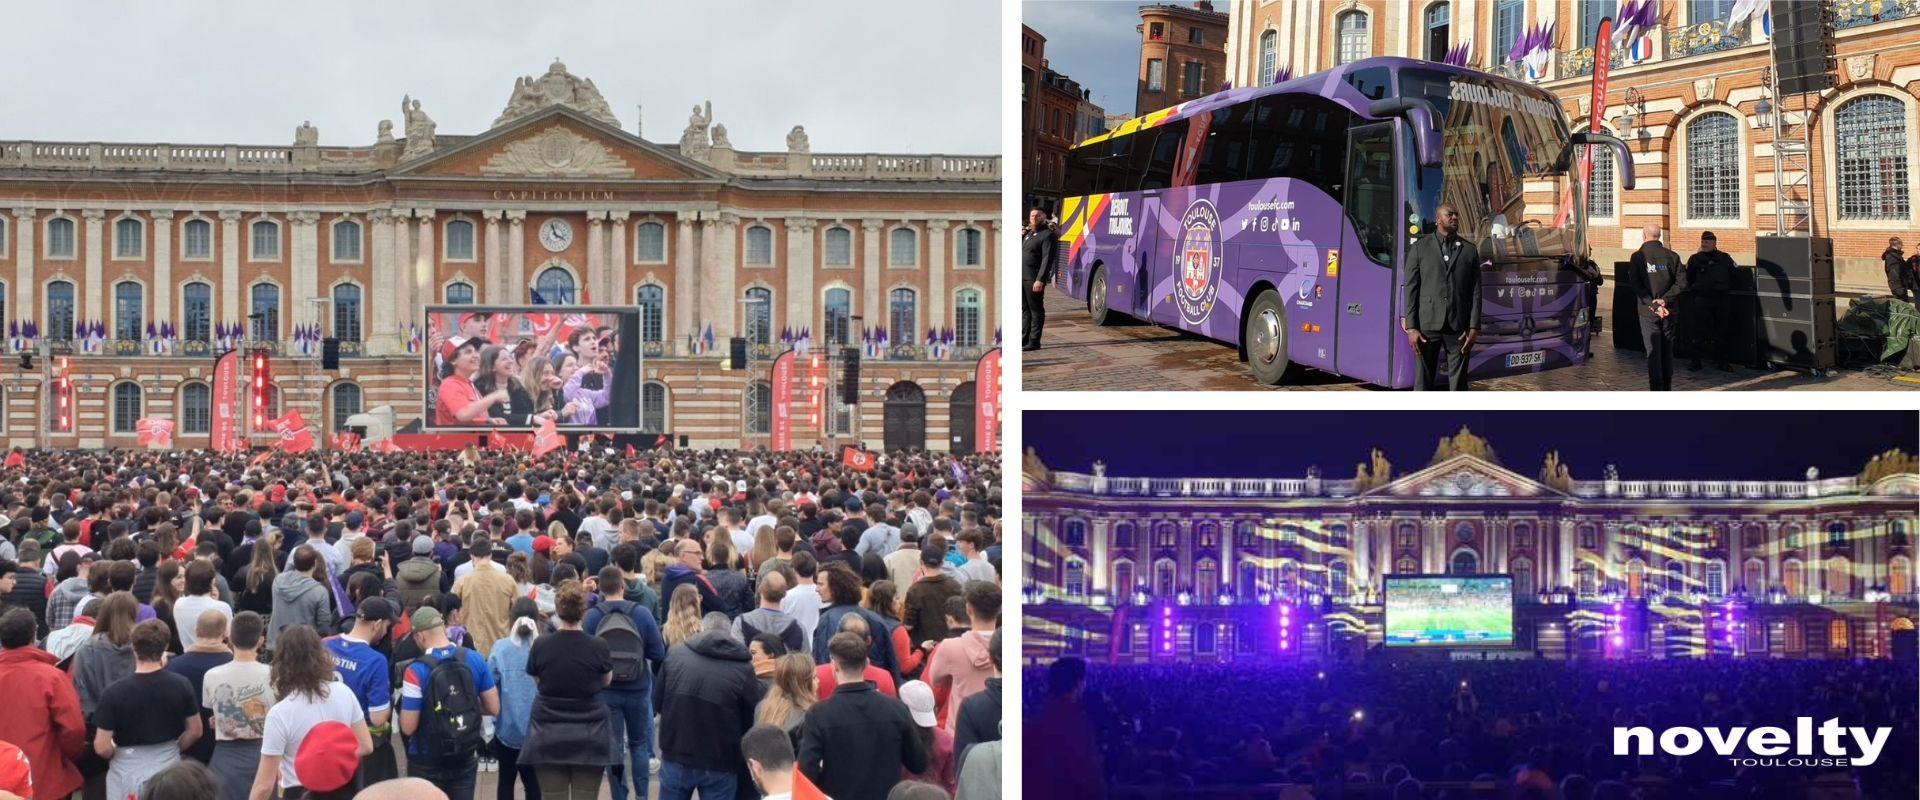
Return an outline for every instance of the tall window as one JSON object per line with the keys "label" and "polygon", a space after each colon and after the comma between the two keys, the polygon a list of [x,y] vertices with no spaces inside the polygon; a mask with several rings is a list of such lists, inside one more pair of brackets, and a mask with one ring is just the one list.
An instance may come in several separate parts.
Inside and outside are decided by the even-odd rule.
{"label": "tall window", "polygon": [[955,294],[955,345],[959,347],[971,348],[980,346],[982,322],[982,292],[974,289],[963,289]]}
{"label": "tall window", "polygon": [[1339,38],[1338,63],[1344,64],[1366,58],[1370,53],[1369,18],[1365,13],[1358,11],[1348,11],[1338,17],[1337,26]]}
{"label": "tall window", "polygon": [[47,238],[46,253],[49,258],[70,259],[75,255],[75,224],[72,219],[63,217],[51,218],[47,223]]}
{"label": "tall window", "polygon": [[917,232],[910,227],[894,228],[889,234],[889,264],[893,266],[912,266],[918,263],[918,255]]}
{"label": "tall window", "polygon": [[209,386],[204,383],[195,382],[186,384],[182,387],[181,394],[182,409],[180,427],[180,432],[184,434],[205,434],[211,431],[211,394]]}
{"label": "tall window", "polygon": [[1457,575],[1471,575],[1478,572],[1478,557],[1473,551],[1462,549],[1452,556],[1450,564],[1450,574]]}
{"label": "tall window", "polygon": [[978,228],[960,228],[956,235],[955,244],[955,261],[958,266],[976,267],[983,265],[983,233]]}
{"label": "tall window", "polygon": [[642,400],[642,427],[645,431],[658,433],[667,431],[667,389],[664,383],[656,381],[649,381],[643,385]]}
{"label": "tall window", "polygon": [[183,328],[182,333],[185,339],[191,341],[208,341],[211,337],[212,305],[212,286],[206,282],[192,281],[182,287],[183,318]]}
{"label": "tall window", "polygon": [[[1424,13],[1425,47],[1425,59],[1432,61],[1443,61],[1450,47],[1450,2],[1437,2],[1428,7]],[[1597,0],[1601,2],[1611,3],[1611,0]]]}
{"label": "tall window", "polygon": [[1160,59],[1150,59],[1148,63],[1147,78],[1147,92],[1160,92],[1164,90],[1164,61]]}
{"label": "tall window", "polygon": [[140,258],[144,252],[144,224],[138,218],[127,217],[116,220],[114,228],[114,257],[119,258]]}
{"label": "tall window", "polygon": [[852,237],[850,229],[842,227],[833,227],[826,230],[824,234],[824,263],[828,266],[851,266]]}
{"label": "tall window", "polygon": [[643,263],[657,263],[665,261],[665,227],[663,223],[649,221],[640,223],[636,228],[635,236],[636,260]]}
{"label": "tall window", "polygon": [[346,426],[349,418],[360,413],[362,406],[362,391],[358,385],[350,382],[344,382],[335,385],[332,389],[332,431],[342,431]]}
{"label": "tall window", "polygon": [[472,221],[461,219],[453,219],[447,225],[445,231],[445,257],[450,260],[475,260],[475,227]]}
{"label": "tall window", "polygon": [[250,227],[252,238],[252,260],[278,260],[280,256],[280,228],[276,222],[262,219],[254,222]]}
{"label": "tall window", "polygon": [[142,339],[143,333],[144,288],[141,284],[131,281],[122,281],[114,285],[114,338],[126,341],[137,341]]}
{"label": "tall window", "polygon": [[764,287],[752,287],[745,291],[745,333],[751,343],[763,345],[772,344],[772,291]]}
{"label": "tall window", "polygon": [[1838,108],[1834,116],[1836,158],[1839,187],[1839,216],[1843,219],[1881,220],[1906,220],[1910,213],[1908,184],[1906,108],[1902,101],[1886,95],[1865,95],[1846,102]]}
{"label": "tall window", "polygon": [[1707,562],[1705,574],[1706,592],[1710,597],[1716,598],[1724,596],[1726,592],[1726,568],[1724,564],[1717,560]]}
{"label": "tall window", "polygon": [[212,242],[211,223],[203,219],[189,219],[183,225],[182,234],[183,250],[182,254],[184,259],[211,259]]}
{"label": "tall window", "polygon": [[361,287],[355,284],[348,283],[337,285],[333,291],[333,333],[336,338],[351,342],[358,342],[361,338],[361,312],[362,292]]}
{"label": "tall window", "polygon": [[141,391],[138,385],[130,381],[116,384],[113,388],[112,400],[113,404],[112,429],[114,433],[133,433],[137,431],[137,420],[143,416],[143,407]]}
{"label": "tall window", "polygon": [[1731,115],[1720,111],[1702,114],[1686,125],[1687,192],[1689,217],[1693,219],[1737,219],[1741,213],[1741,158],[1738,145],[1737,120]]}
{"label": "tall window", "polygon": [[575,285],[573,275],[561,267],[551,267],[538,274],[534,289],[534,301],[541,304],[556,305],[566,305],[575,303]]}
{"label": "tall window", "polygon": [[253,339],[261,341],[278,341],[278,322],[280,315],[280,292],[278,286],[270,283],[257,283],[250,288],[250,315],[260,315],[250,319],[254,329]]}
{"label": "tall window", "polygon": [[1271,85],[1274,81],[1277,69],[1277,30],[1267,30],[1260,38],[1260,52],[1259,67],[1260,73],[1257,79],[1257,85],[1262,86]]}
{"label": "tall window", "polygon": [[1494,48],[1491,54],[1491,63],[1496,64],[1505,63],[1512,48],[1521,35],[1524,26],[1525,8],[1524,0],[1497,0],[1494,12]]}
{"label": "tall window", "polygon": [[1616,154],[1611,149],[1596,145],[1587,145],[1589,157],[1593,160],[1590,193],[1588,197],[1588,213],[1590,218],[1612,218],[1616,216],[1615,189]]}
{"label": "tall window", "polygon": [[362,260],[362,229],[359,222],[351,220],[344,220],[332,225],[332,260],[339,262],[357,262]]}
{"label": "tall window", "polygon": [[459,305],[469,305],[475,303],[475,290],[473,285],[462,281],[456,281],[447,285],[445,292],[445,303]]}
{"label": "tall window", "polygon": [[915,344],[917,336],[917,296],[915,290],[908,288],[895,288],[890,294],[889,319],[890,323],[888,333],[892,346]]}
{"label": "tall window", "polygon": [[824,297],[824,324],[823,337],[828,344],[845,345],[850,341],[850,318],[851,292],[847,288],[827,288]]}
{"label": "tall window", "polygon": [[745,233],[745,263],[749,265],[768,265],[772,264],[773,236],[771,228],[760,225],[748,227]]}
{"label": "tall window", "polygon": [[8,247],[8,240],[7,236],[9,231],[6,220],[0,218],[0,256],[4,255]]}
{"label": "tall window", "polygon": [[1204,93],[1202,85],[1204,66],[1201,62],[1184,62],[1182,66],[1182,79],[1181,90],[1184,95],[1198,95]]}
{"label": "tall window", "polygon": [[1723,20],[1727,19],[1735,4],[1735,0],[1689,0],[1687,25],[1697,25],[1705,22]]}
{"label": "tall window", "polygon": [[747,386],[743,409],[745,432],[749,434],[768,434],[771,429],[772,392],[768,383],[764,381],[754,381]]}
{"label": "tall window", "polygon": [[1585,47],[1595,45],[1599,26],[1602,20],[1615,13],[1617,4],[1614,0],[1574,0],[1579,26],[1577,32],[1579,37],[1574,43],[1574,47]]}
{"label": "tall window", "polygon": [[642,340],[648,342],[664,341],[664,321],[665,295],[663,287],[656,284],[644,284],[636,290],[636,303],[641,311]]}
{"label": "tall window", "polygon": [[1913,591],[1911,561],[1906,555],[1890,557],[1888,564],[1888,591],[1897,598],[1901,598]]}
{"label": "tall window", "polygon": [[47,306],[48,326],[46,334],[51,340],[72,340],[74,331],[75,299],[75,288],[72,282],[57,279],[47,285]]}

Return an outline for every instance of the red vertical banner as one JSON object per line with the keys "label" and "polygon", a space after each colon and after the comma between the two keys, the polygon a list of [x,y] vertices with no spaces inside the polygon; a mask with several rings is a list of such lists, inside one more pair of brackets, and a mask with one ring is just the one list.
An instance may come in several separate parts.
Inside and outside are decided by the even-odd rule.
{"label": "red vertical banner", "polygon": [[212,449],[217,452],[233,452],[245,449],[246,445],[239,429],[240,414],[238,408],[240,350],[228,351],[217,360],[213,380],[213,412],[211,438]]}
{"label": "red vertical banner", "polygon": [[1001,389],[1001,348],[994,348],[981,357],[977,366],[975,383],[976,389],[975,444],[977,452],[996,452],[1001,448],[997,438],[999,430]]}
{"label": "red vertical banner", "polygon": [[776,358],[772,367],[772,384],[771,449],[775,451],[785,451],[793,449],[792,415],[792,399],[794,388],[794,364],[796,356],[795,351],[789,350]]}
{"label": "red vertical banner", "polygon": [[[1592,89],[1589,107],[1589,131],[1596,132],[1601,131],[1601,120],[1605,115],[1611,57],[1613,29],[1613,20],[1609,17],[1600,21],[1593,46],[1594,59]],[[1581,169],[1582,197],[1591,191],[1591,178],[1596,147],[1589,145],[1584,151]],[[1614,157],[1610,152],[1607,157]]]}

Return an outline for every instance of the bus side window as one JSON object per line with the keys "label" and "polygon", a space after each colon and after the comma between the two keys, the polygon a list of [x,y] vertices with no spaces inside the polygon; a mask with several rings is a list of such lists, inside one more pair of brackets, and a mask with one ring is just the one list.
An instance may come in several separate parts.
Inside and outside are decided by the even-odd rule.
{"label": "bus side window", "polygon": [[1173,172],[1180,148],[1185,139],[1189,124],[1185,118],[1171,123],[1162,125],[1153,130],[1156,135],[1141,174],[1139,190],[1168,189],[1172,184]]}
{"label": "bus side window", "polygon": [[1133,187],[1132,174],[1129,170],[1131,153],[1134,142],[1140,138],[1137,133],[1123,136],[1117,136],[1098,144],[1089,157],[1097,161],[1097,170],[1089,194],[1109,194],[1121,191],[1131,191]]}
{"label": "bus side window", "polygon": [[1069,152],[1062,192],[1062,197],[1079,197],[1093,193],[1098,167],[1093,153],[1103,147],[1104,142],[1089,146],[1077,147]]}
{"label": "bus side window", "polygon": [[1347,131],[1352,115],[1336,103],[1321,97],[1281,93],[1256,100],[1251,139],[1252,155],[1247,177],[1251,179],[1291,178],[1308,182],[1337,200],[1344,182],[1344,158]]}
{"label": "bus side window", "polygon": [[1201,185],[1238,181],[1247,178],[1248,151],[1254,107],[1250,100],[1214,111],[1194,183]]}
{"label": "bus side window", "polygon": [[1349,153],[1347,186],[1343,200],[1347,216],[1353,225],[1363,248],[1370,259],[1384,265],[1390,265],[1396,223],[1394,211],[1394,183],[1392,122],[1373,124],[1357,130],[1353,136]]}

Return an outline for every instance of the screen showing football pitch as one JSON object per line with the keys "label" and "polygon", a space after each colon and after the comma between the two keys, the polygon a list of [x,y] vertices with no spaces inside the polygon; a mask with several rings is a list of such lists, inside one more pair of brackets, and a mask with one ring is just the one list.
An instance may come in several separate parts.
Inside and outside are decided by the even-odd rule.
{"label": "screen showing football pitch", "polygon": [[1413,647],[1511,646],[1513,642],[1512,578],[1505,576],[1390,576],[1385,581],[1385,642],[1388,646]]}

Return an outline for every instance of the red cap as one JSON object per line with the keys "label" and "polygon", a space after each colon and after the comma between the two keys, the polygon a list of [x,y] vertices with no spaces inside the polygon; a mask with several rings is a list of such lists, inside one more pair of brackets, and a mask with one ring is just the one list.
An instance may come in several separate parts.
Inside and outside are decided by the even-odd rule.
{"label": "red cap", "polygon": [[532,546],[535,552],[540,553],[546,553],[552,548],[554,541],[549,535],[541,535],[534,538]]}
{"label": "red cap", "polygon": [[19,748],[12,744],[0,740],[0,791],[5,791],[30,800],[34,797],[29,760]]}
{"label": "red cap", "polygon": [[295,761],[295,773],[302,787],[312,792],[330,792],[345,786],[352,780],[358,765],[357,740],[352,730],[345,723],[327,720],[310,729],[299,746]]}

